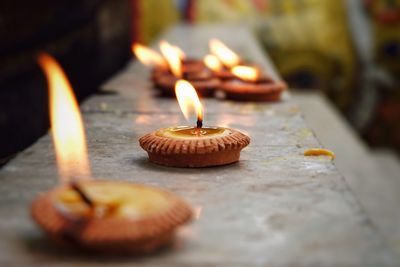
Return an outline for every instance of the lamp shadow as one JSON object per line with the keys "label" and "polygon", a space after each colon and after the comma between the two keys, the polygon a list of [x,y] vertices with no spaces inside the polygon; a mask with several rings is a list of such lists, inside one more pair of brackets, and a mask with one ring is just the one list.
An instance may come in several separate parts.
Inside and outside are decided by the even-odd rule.
{"label": "lamp shadow", "polygon": [[171,251],[174,246],[174,241],[164,247],[157,250],[157,251],[145,254],[125,254],[96,252],[83,249],[78,246],[72,247],[72,245],[62,244],[58,242],[55,242],[43,234],[38,232],[34,234],[31,233],[20,236],[21,241],[24,245],[27,252],[31,255],[44,261],[51,262],[59,262],[61,261],[65,263],[70,262],[78,262],[95,263],[104,262],[123,263],[127,262],[136,263],[144,261],[154,257],[161,257]]}
{"label": "lamp shadow", "polygon": [[147,157],[143,156],[144,157],[140,157],[132,159],[131,163],[140,167],[147,170],[166,173],[164,172],[177,173],[186,173],[190,174],[195,173],[215,173],[215,171],[236,171],[241,168],[241,163],[240,161],[224,165],[217,166],[201,167],[172,167],[160,165],[150,162]]}

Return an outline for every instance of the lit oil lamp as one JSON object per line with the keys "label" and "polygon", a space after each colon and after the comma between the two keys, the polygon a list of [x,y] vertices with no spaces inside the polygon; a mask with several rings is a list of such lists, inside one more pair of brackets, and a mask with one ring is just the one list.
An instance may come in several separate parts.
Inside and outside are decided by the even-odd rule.
{"label": "lit oil lamp", "polygon": [[177,46],[169,44],[169,43],[165,41],[161,41],[159,46],[163,46],[168,45],[172,46],[175,51],[175,53],[179,56],[180,60],[181,60],[183,73],[191,74],[195,74],[203,71],[205,66],[202,60],[200,60],[193,58],[188,58],[181,48]]}
{"label": "lit oil lamp", "polygon": [[234,67],[240,65],[252,66],[253,67],[258,68],[258,66],[254,64],[250,64],[243,62],[239,56],[232,50],[222,42],[217,39],[211,39],[209,42],[209,47],[212,54],[207,56],[209,58],[205,58],[204,61],[207,67],[213,71],[216,77],[217,77],[223,81],[232,79],[236,78],[234,74],[230,71]]}
{"label": "lit oil lamp", "polygon": [[158,188],[124,181],[116,181],[91,179],[87,154],[82,120],[77,103],[69,83],[61,68],[53,58],[43,53],[39,58],[40,65],[44,71],[48,80],[52,131],[59,173],[63,183],[50,191],[43,193],[34,200],[31,209],[32,217],[41,228],[51,237],[55,240],[74,247],[96,251],[115,253],[144,253],[151,252],[169,243],[177,227],[190,219],[192,212],[185,202],[173,194]]}
{"label": "lit oil lamp", "polygon": [[147,66],[152,67],[151,80],[154,82],[159,76],[164,75],[164,74],[169,72],[169,68],[167,63],[163,57],[157,52],[147,47],[137,43],[133,43],[131,49],[132,47],[132,51],[135,55],[143,64]]}
{"label": "lit oil lamp", "polygon": [[241,101],[255,101],[259,102],[268,101],[275,101],[279,100],[282,92],[287,87],[285,83],[281,81],[274,81],[270,76],[261,75],[259,69],[254,67],[246,66],[236,66],[231,69],[232,74],[238,79],[231,79],[226,81],[222,83],[221,89],[225,94],[225,98]]}
{"label": "lit oil lamp", "polygon": [[203,61],[200,66],[195,64],[185,66],[181,50],[165,41],[160,42],[160,50],[168,64],[170,69],[170,72],[158,77],[155,81],[155,87],[161,91],[163,95],[173,96],[175,92],[174,88],[175,84],[179,79],[183,78],[191,82],[202,97],[211,97],[214,95],[215,91],[220,85],[219,79],[215,78],[211,71],[205,68]]}
{"label": "lit oil lamp", "polygon": [[214,78],[211,72],[204,65],[203,61],[186,57],[185,53],[180,48],[165,41],[160,41],[160,48],[164,57],[157,52],[140,44],[136,43],[132,45],[132,51],[141,62],[146,65],[152,67],[151,79],[154,83],[154,87],[160,91],[164,96],[174,96],[174,83],[181,77],[185,77],[193,82],[201,92],[203,96],[212,96],[216,87],[220,86],[220,82]]}
{"label": "lit oil lamp", "polygon": [[177,99],[182,111],[187,119],[192,109],[197,113],[197,125],[193,127],[187,126],[174,127],[157,130],[140,138],[139,142],[141,146],[148,154],[150,161],[161,165],[176,167],[205,167],[229,164],[238,161],[240,156],[240,151],[250,143],[250,138],[237,130],[221,127],[203,127],[203,110],[202,105],[193,86],[187,81],[183,80],[179,80],[175,87]]}

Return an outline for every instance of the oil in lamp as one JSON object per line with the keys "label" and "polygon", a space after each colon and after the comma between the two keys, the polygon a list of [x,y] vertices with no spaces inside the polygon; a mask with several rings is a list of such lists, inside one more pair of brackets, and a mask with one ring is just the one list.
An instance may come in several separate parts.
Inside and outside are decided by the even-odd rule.
{"label": "oil in lamp", "polygon": [[48,79],[52,133],[59,173],[62,183],[55,188],[38,196],[33,202],[31,209],[31,213],[34,220],[51,238],[62,243],[78,248],[96,251],[115,253],[144,253],[151,252],[169,243],[177,227],[190,219],[192,213],[190,208],[182,199],[171,193],[155,187],[123,181],[91,179],[83,126],[79,108],[68,80],[58,63],[50,56],[42,53],[39,57],[39,62]]}
{"label": "oil in lamp", "polygon": [[282,91],[288,86],[282,81],[274,81],[271,77],[261,74],[258,68],[247,66],[243,66],[239,65],[232,68],[231,71],[233,75],[238,78],[227,80],[222,83],[221,89],[225,94],[225,98],[234,100],[243,101],[255,101],[259,102],[268,101],[279,101]]}
{"label": "oil in lamp", "polygon": [[140,146],[147,152],[151,162],[162,165],[174,167],[205,167],[229,164],[238,161],[240,156],[240,151],[250,143],[250,138],[244,134],[236,130],[222,127],[203,127],[203,107],[193,86],[187,80],[179,80],[175,87],[177,99],[182,111],[187,119],[191,110],[195,110],[197,117],[197,123],[195,127],[187,126],[180,126],[161,129],[145,135],[139,139]]}
{"label": "oil in lamp", "polygon": [[196,63],[191,63],[185,66],[181,50],[165,41],[160,42],[160,49],[170,68],[170,72],[159,77],[155,82],[155,87],[157,88],[165,95],[173,96],[175,92],[174,88],[175,84],[179,79],[183,78],[191,82],[202,97],[211,97],[215,94],[215,89],[219,87],[220,83],[219,79],[215,78],[211,71],[206,68],[201,60],[201,65]]}

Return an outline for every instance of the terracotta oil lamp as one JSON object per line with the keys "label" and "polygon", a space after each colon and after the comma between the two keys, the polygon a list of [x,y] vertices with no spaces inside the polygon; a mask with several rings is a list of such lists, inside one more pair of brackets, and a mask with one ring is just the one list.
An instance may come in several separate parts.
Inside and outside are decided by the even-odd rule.
{"label": "terracotta oil lamp", "polygon": [[[197,62],[184,64],[185,60],[183,58],[181,50],[174,46],[173,46],[166,42],[160,42],[160,49],[169,66],[170,72],[161,75],[154,81],[155,87],[161,91],[163,95],[172,96],[176,95],[174,90],[175,84],[179,79],[183,78],[191,82],[198,92],[203,97],[211,97],[214,95],[215,91],[220,85],[220,81],[216,78],[210,70],[205,67],[203,62]],[[187,62],[191,62],[191,60],[187,60]]]}
{"label": "terracotta oil lamp", "polygon": [[39,195],[33,202],[31,208],[31,213],[34,220],[52,239],[80,250],[98,251],[102,253],[131,253],[136,254],[152,252],[170,243],[178,226],[188,221],[192,215],[191,209],[184,201],[175,195],[160,188],[124,181],[91,179],[91,177],[82,121],[78,105],[69,82],[58,63],[50,56],[42,53],[39,58],[39,62],[46,75],[48,81],[52,132],[59,174],[62,179],[62,183],[56,187]]}
{"label": "terracotta oil lamp", "polygon": [[147,152],[151,162],[161,165],[176,167],[205,167],[229,164],[239,160],[241,150],[249,144],[250,138],[244,134],[236,130],[222,127],[203,127],[203,110],[202,105],[193,86],[188,81],[180,80],[176,84],[176,94],[180,107],[186,118],[188,118],[190,110],[195,110],[197,115],[197,122],[196,126],[182,126],[160,129],[154,132],[147,134],[139,139],[140,146]]}
{"label": "terracotta oil lamp", "polygon": [[214,75],[221,80],[224,81],[237,78],[230,70],[234,67],[240,65],[250,66],[259,69],[259,66],[256,64],[245,62],[243,62],[239,55],[232,50],[222,42],[217,39],[211,39],[209,42],[209,47],[212,54],[208,55],[204,58],[205,65],[214,72]]}
{"label": "terracotta oil lamp", "polygon": [[164,58],[159,53],[152,49],[143,45],[137,43],[133,43],[135,44],[132,44],[132,51],[134,55],[138,58],[141,63],[152,68],[150,79],[154,82],[160,76],[170,72],[169,69],[168,64]]}
{"label": "terracotta oil lamp", "polygon": [[287,87],[285,83],[281,81],[274,81],[271,77],[261,74],[258,68],[247,66],[236,66],[231,69],[232,74],[238,78],[228,80],[222,83],[221,89],[225,94],[225,98],[240,101],[251,101],[255,102],[272,101],[279,101],[282,91],[286,89]]}
{"label": "terracotta oil lamp", "polygon": [[220,86],[220,81],[214,77],[211,71],[206,68],[203,61],[191,58],[187,58],[184,52],[180,48],[165,41],[161,41],[160,44],[161,55],[157,52],[149,48],[139,44],[132,44],[132,51],[143,64],[152,67],[151,78],[155,88],[164,96],[174,96],[174,85],[179,78],[183,77],[191,81],[195,85],[199,92],[203,97],[209,97],[213,96],[216,88]]}

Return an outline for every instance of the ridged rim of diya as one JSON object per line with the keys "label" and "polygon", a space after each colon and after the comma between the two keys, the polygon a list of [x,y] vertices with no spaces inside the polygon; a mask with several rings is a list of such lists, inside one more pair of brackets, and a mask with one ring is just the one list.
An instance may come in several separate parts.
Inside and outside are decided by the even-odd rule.
{"label": "ridged rim of diya", "polygon": [[221,80],[224,81],[236,78],[237,77],[233,74],[227,69],[221,69],[223,70],[216,71],[215,70],[214,75]]}
{"label": "ridged rim of diya", "polygon": [[[161,129],[145,135],[139,139],[140,146],[148,153],[150,161],[160,165],[175,167],[206,167],[230,164],[238,161],[240,157],[240,151],[250,143],[250,138],[246,135],[236,130],[222,127],[211,127],[215,129],[222,129],[219,134],[201,137],[177,137],[168,133],[172,130],[184,127],[169,128]],[[186,128],[190,129],[191,127]]]}
{"label": "ridged rim of diya", "polygon": [[160,193],[168,199],[169,203],[169,207],[165,211],[140,218],[121,218],[117,217],[105,218],[74,218],[63,212],[55,204],[55,200],[58,194],[69,187],[67,185],[63,185],[42,194],[33,201],[31,208],[31,215],[38,225],[53,239],[62,243],[93,251],[98,251],[112,253],[124,253],[139,254],[152,252],[168,244],[172,239],[176,228],[190,220],[192,216],[192,212],[189,206],[182,199],[170,192],[155,187],[123,181],[109,181],[97,180],[82,182],[85,183],[126,183],[127,186],[133,186]]}
{"label": "ridged rim of diya", "polygon": [[275,81],[271,80],[260,82],[254,82],[256,83],[234,80],[222,82],[221,89],[225,94],[225,98],[240,101],[252,101],[256,102],[271,101],[276,101],[280,99],[281,94],[287,87],[286,83],[282,81]]}
{"label": "ridged rim of diya", "polygon": [[[186,79],[195,87],[198,94],[203,97],[210,97],[214,96],[215,91],[221,86],[221,81],[211,75],[209,79],[192,79],[189,77]],[[165,75],[160,75],[154,78],[153,80],[155,88],[159,90],[163,95],[168,95],[172,96],[175,95],[175,83],[180,79],[170,74],[163,74]]]}

